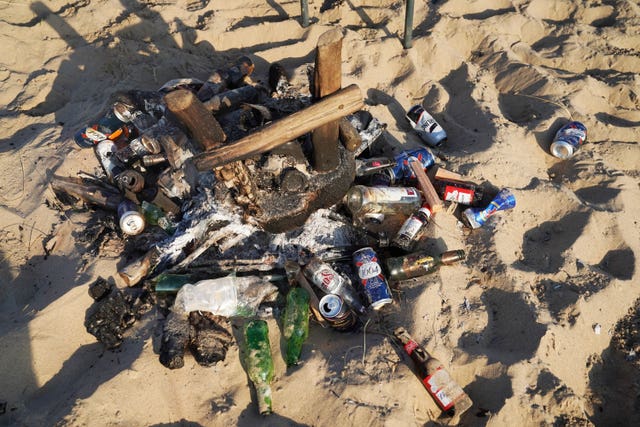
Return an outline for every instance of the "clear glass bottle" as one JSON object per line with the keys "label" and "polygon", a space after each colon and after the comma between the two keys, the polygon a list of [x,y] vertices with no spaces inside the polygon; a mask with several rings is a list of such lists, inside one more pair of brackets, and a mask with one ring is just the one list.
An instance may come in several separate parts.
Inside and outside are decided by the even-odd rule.
{"label": "clear glass bottle", "polygon": [[407,218],[392,241],[393,245],[406,251],[412,250],[415,246],[429,222],[432,214],[428,206],[429,205],[423,205],[420,209]]}
{"label": "clear glass bottle", "polygon": [[369,187],[361,185],[357,185],[350,188],[345,197],[346,206],[354,217],[361,217],[367,214],[402,214],[409,215],[420,207],[421,203],[421,196],[418,190],[413,187]]}

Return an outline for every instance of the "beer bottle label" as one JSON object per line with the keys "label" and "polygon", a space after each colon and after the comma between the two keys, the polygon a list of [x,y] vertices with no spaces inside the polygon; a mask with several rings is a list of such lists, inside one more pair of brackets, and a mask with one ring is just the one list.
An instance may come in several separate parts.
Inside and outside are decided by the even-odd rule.
{"label": "beer bottle label", "polygon": [[358,267],[358,274],[361,279],[370,279],[378,276],[382,273],[381,266],[376,262],[366,262]]}
{"label": "beer bottle label", "polygon": [[450,201],[462,204],[469,205],[474,201],[474,192],[472,189],[468,189],[460,187],[450,185],[446,185],[445,187],[443,199],[446,201]]}
{"label": "beer bottle label", "polygon": [[411,239],[415,237],[420,230],[423,224],[423,222],[416,218],[412,216],[405,222],[399,231],[397,235],[406,235]]}
{"label": "beer bottle label", "polygon": [[447,371],[440,367],[435,372],[423,379],[423,383],[438,405],[444,412],[450,409],[460,397],[464,395],[464,392],[461,387],[452,380]]}

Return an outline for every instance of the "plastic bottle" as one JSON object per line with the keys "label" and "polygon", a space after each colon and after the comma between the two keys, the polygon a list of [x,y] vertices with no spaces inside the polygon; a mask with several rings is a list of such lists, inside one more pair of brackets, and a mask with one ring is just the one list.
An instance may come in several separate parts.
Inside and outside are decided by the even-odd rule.
{"label": "plastic bottle", "polygon": [[429,205],[423,205],[420,209],[407,218],[392,241],[393,245],[406,251],[412,250],[415,245],[428,224],[432,214],[428,206]]}
{"label": "plastic bottle", "polygon": [[174,304],[174,311],[185,313],[193,311],[207,311],[217,315],[229,317],[249,317],[256,314],[259,306],[263,301],[277,292],[277,287],[264,278],[253,276],[236,277],[231,275],[222,278],[202,280],[194,284],[186,284],[181,287],[177,294]]}
{"label": "plastic bottle", "polygon": [[449,265],[464,260],[466,257],[464,250],[451,250],[443,253],[438,256],[432,256],[423,251],[416,252],[399,257],[387,258],[386,263],[387,269],[389,273],[389,279],[394,280],[404,280],[429,274],[437,270],[441,265]]}
{"label": "plastic bottle", "polygon": [[359,300],[353,288],[347,283],[346,279],[337,272],[328,264],[317,258],[313,258],[304,268],[303,273],[314,285],[327,294],[334,294],[339,296],[350,306],[359,313],[363,313],[367,310]]}
{"label": "plastic bottle", "polygon": [[505,188],[500,191],[489,204],[486,208],[469,208],[463,211],[463,217],[472,228],[480,228],[485,224],[489,217],[493,216],[498,211],[511,209],[515,207],[516,203],[515,197],[510,190]]}
{"label": "plastic bottle", "polygon": [[305,289],[298,287],[294,287],[287,293],[286,304],[283,321],[283,334],[287,341],[285,361],[288,366],[297,365],[301,354],[303,344],[308,337],[309,325],[309,307],[310,295]]}
{"label": "plastic bottle", "polygon": [[270,384],[274,376],[274,366],[270,346],[268,326],[264,320],[252,320],[245,325],[244,332],[245,340],[247,348],[245,362],[248,375],[255,388],[258,402],[259,412],[262,416],[272,413],[272,397]]}
{"label": "plastic bottle", "polygon": [[440,361],[432,356],[410,336],[404,328],[400,327],[394,331],[394,335],[399,342],[403,345],[404,349],[414,362],[415,366],[422,381],[425,387],[442,411],[449,416],[459,416],[471,407],[473,403],[469,397],[463,390],[450,376]]}
{"label": "plastic bottle", "polygon": [[360,218],[367,214],[402,214],[409,215],[420,207],[421,203],[421,196],[418,190],[413,187],[369,187],[361,185],[357,185],[350,188],[345,197],[345,203],[354,218]]}

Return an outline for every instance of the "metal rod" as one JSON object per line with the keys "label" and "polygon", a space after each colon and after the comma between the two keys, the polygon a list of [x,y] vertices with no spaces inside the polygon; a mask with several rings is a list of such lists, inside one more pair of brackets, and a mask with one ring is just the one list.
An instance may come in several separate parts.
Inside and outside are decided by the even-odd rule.
{"label": "metal rod", "polygon": [[300,0],[301,7],[302,25],[304,27],[308,27],[309,25],[309,19],[308,4],[308,0]]}
{"label": "metal rod", "polygon": [[413,17],[414,13],[414,0],[407,0],[406,3],[405,26],[404,33],[404,40],[403,45],[405,49],[410,49],[412,46]]}

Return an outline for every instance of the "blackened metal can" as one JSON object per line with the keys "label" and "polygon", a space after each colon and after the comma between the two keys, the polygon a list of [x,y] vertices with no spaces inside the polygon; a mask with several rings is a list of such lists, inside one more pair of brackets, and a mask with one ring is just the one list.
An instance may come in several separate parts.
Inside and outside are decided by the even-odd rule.
{"label": "blackened metal can", "polygon": [[370,247],[366,247],[354,252],[352,257],[354,266],[365,294],[372,309],[377,310],[387,304],[392,303],[392,297],[390,289],[386,279],[383,274],[376,252]]}
{"label": "blackened metal can", "polygon": [[333,294],[327,294],[319,300],[319,310],[321,315],[330,324],[332,328],[343,331],[352,329],[356,324],[358,319],[354,311],[349,308],[344,302],[340,296]]}

